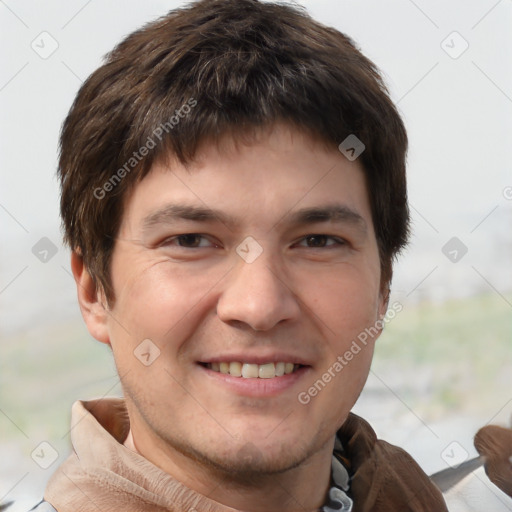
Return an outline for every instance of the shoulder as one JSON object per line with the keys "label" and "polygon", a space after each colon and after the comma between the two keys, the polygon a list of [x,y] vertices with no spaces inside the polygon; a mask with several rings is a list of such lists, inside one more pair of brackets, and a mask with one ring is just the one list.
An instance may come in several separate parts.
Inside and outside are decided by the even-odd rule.
{"label": "shoulder", "polygon": [[384,504],[391,510],[413,510],[417,511],[432,510],[447,512],[441,492],[429,478],[411,456],[401,448],[378,439],[375,432],[365,420],[351,413],[343,425],[338,431],[337,436],[341,443],[343,456],[346,457],[351,475],[351,489],[354,499],[365,505],[365,510],[384,510],[377,507]]}

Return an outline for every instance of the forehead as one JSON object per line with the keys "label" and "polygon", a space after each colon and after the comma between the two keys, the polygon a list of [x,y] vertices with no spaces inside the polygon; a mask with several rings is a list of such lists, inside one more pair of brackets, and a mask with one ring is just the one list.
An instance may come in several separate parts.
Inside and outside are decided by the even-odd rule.
{"label": "forehead", "polygon": [[191,220],[205,220],[213,215],[227,223],[243,218],[275,223],[281,217],[293,213],[295,220],[309,220],[327,215],[332,217],[354,220],[358,217],[371,224],[370,208],[363,167],[358,161],[350,161],[336,148],[302,131],[286,125],[274,125],[273,127],[256,133],[249,138],[241,138],[227,135],[216,141],[206,141],[199,146],[193,160],[185,165],[170,157],[155,163],[147,176],[136,185],[126,203],[125,215],[150,225],[165,216],[178,214]]}

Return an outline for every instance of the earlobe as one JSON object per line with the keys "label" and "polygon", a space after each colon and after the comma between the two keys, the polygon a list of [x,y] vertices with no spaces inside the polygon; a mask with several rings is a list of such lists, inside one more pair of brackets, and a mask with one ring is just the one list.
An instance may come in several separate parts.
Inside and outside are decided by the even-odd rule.
{"label": "earlobe", "polygon": [[104,296],[100,291],[94,280],[85,266],[82,257],[74,250],[71,255],[71,267],[77,288],[78,299],[82,315],[90,333],[94,338],[103,343],[110,344],[110,339],[108,331],[108,313]]}

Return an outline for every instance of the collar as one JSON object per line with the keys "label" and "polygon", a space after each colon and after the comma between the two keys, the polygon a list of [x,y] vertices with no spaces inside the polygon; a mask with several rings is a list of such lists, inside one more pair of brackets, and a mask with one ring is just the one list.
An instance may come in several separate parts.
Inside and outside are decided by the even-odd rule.
{"label": "collar", "polygon": [[[170,510],[197,510],[201,512],[236,512],[231,508],[213,501],[188,488],[135,452],[122,445],[129,435],[129,418],[123,399],[103,399],[86,402],[78,401],[72,407],[71,437],[73,452],[52,477],[45,492],[45,499],[59,510],[88,511],[91,505],[90,500],[84,501],[84,496],[93,496],[96,507],[107,510],[129,510],[133,512],[162,512]],[[375,433],[367,422],[351,413],[338,432],[332,462],[332,481],[327,500],[321,511],[383,512],[401,510],[412,512],[448,512],[441,493],[406,452],[383,441],[377,440]]]}

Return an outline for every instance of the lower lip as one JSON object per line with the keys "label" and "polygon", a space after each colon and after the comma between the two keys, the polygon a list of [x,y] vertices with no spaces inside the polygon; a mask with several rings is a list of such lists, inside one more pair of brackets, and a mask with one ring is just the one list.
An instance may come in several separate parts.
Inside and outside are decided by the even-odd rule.
{"label": "lower lip", "polygon": [[232,391],[240,395],[254,397],[270,397],[275,396],[288,390],[308,374],[311,369],[310,365],[301,367],[292,373],[277,377],[265,379],[261,378],[250,378],[236,377],[211,370],[201,365],[198,365],[201,370],[205,372],[206,376],[211,379],[228,388]]}

